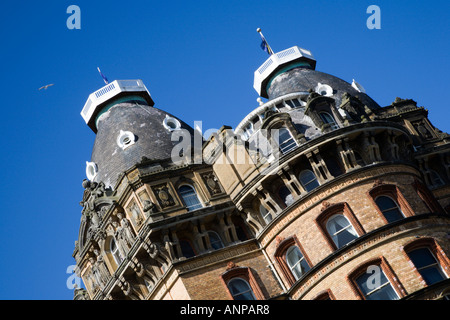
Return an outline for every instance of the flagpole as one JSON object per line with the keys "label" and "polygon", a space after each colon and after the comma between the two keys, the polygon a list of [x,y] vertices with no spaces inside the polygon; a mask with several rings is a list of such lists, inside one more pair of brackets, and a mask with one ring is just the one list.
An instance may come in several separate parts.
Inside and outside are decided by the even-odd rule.
{"label": "flagpole", "polygon": [[266,43],[270,51],[270,54],[273,55],[274,53],[271,47],[264,36],[261,31],[261,28],[257,28],[257,30],[256,30],[260,35],[263,40],[264,38],[264,40]]}
{"label": "flagpole", "polygon": [[110,83],[109,82],[107,78],[103,75],[99,67],[97,67],[97,69],[99,73],[103,79],[105,83],[106,84]]}

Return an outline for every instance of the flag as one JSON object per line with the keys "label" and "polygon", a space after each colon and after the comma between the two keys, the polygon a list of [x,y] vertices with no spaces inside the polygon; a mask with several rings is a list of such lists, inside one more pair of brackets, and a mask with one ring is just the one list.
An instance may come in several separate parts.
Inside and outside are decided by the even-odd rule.
{"label": "flag", "polygon": [[261,32],[260,35],[262,40],[261,45],[260,45],[262,49],[268,53],[270,55],[274,54],[273,53],[273,52],[266,40],[262,34]]}
{"label": "flag", "polygon": [[108,80],[102,73],[99,68],[98,66],[97,68],[98,70],[106,85],[107,83],[108,85]]}

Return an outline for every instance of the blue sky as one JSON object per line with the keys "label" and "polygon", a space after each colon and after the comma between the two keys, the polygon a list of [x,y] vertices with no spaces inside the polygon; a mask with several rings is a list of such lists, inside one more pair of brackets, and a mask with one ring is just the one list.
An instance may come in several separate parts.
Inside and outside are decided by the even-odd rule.
{"label": "blue sky", "polygon": [[[256,106],[258,96],[253,87],[253,72],[269,57],[260,47],[260,38],[256,31],[259,26],[275,52],[296,45],[311,50],[317,60],[316,69],[339,77],[350,82],[355,79],[364,86],[368,94],[382,106],[388,105],[397,97],[413,99],[429,110],[429,118],[441,131],[450,132],[448,112],[449,72],[450,32],[447,18],[450,7],[449,1],[335,1],[267,0],[133,1],[16,1],[6,0],[1,3],[0,18],[1,49],[0,58],[2,105],[1,112],[2,144],[0,182],[2,213],[0,224],[0,299],[72,299],[74,293],[66,287],[67,268],[75,263],[72,255],[81,217],[82,181],[85,177],[85,162],[90,159],[95,134],[85,125],[80,113],[89,94],[105,84],[95,68],[99,67],[110,81],[117,79],[142,79],[153,97],[156,107],[174,114],[193,126],[194,121],[203,121],[203,130],[228,125],[234,127]],[[366,27],[367,7],[374,4],[381,8],[381,30],[370,30]],[[81,30],[69,30],[66,25],[68,5],[79,5],[81,12]],[[53,87],[39,91],[39,87],[53,82]]]}

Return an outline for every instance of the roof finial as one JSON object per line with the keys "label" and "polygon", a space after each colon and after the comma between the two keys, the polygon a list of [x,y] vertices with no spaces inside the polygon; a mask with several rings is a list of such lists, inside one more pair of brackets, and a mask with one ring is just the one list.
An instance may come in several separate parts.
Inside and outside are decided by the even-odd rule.
{"label": "roof finial", "polygon": [[273,51],[266,40],[261,31],[261,28],[257,28],[257,30],[256,30],[260,35],[262,40],[261,45],[260,45],[262,49],[268,53],[269,55],[273,55],[274,53]]}

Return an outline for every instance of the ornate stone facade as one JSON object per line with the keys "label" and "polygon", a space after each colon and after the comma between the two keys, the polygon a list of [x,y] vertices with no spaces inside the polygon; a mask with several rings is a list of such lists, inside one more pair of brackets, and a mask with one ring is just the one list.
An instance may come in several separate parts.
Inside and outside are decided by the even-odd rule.
{"label": "ornate stone facade", "polygon": [[[411,100],[398,98],[389,106],[381,107],[367,95],[340,79],[314,70],[315,65],[295,64],[300,58],[284,63],[281,75],[275,71],[267,75],[265,93],[268,99],[246,117],[234,131],[225,125],[207,141],[201,141],[204,162],[192,161],[176,163],[167,157],[169,145],[158,143],[186,124],[133,96],[134,104],[110,101],[109,115],[100,117],[95,131],[104,140],[103,129],[109,133],[127,129],[137,137],[135,143],[125,148],[114,146],[103,147],[118,154],[112,157],[96,147],[93,158],[106,167],[99,166],[99,177],[107,177],[108,183],[94,179],[83,181],[82,214],[79,235],[73,255],[85,288],[76,288],[74,299],[307,299],[450,299],[450,151],[449,136],[433,126],[428,118],[428,111]],[[143,112],[139,119],[151,131],[144,133],[124,125],[139,109],[150,110],[147,115]],[[368,282],[367,275],[378,277],[379,285]],[[262,153],[261,136],[268,141]]]}

